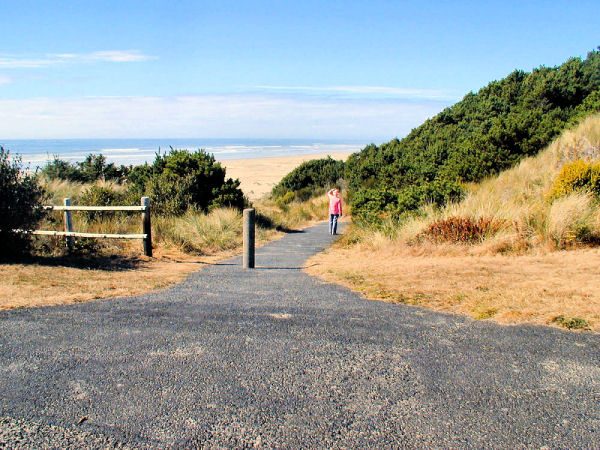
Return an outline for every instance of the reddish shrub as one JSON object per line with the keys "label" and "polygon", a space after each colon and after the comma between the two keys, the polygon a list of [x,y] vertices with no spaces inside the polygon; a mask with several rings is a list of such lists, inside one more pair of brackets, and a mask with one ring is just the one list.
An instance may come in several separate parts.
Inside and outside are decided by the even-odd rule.
{"label": "reddish shrub", "polygon": [[469,243],[481,242],[486,237],[494,234],[501,228],[502,224],[500,221],[482,217],[476,220],[469,217],[450,217],[430,224],[428,228],[419,234],[419,240],[427,239],[436,242]]}

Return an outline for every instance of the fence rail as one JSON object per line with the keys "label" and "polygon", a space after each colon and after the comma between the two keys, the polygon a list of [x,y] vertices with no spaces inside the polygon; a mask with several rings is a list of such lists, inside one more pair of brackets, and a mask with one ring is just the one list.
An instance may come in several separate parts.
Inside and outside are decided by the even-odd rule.
{"label": "fence rail", "polygon": [[[150,201],[149,197],[141,197],[141,206],[71,206],[69,197],[64,199],[64,206],[44,206],[45,210],[64,211],[64,225],[65,231],[37,230],[26,231],[17,230],[26,233],[36,235],[62,236],[66,238],[66,243],[69,249],[72,249],[74,244],[73,238],[77,237],[102,239],[106,238],[115,239],[143,239],[143,251],[146,256],[152,256],[151,214],[150,209]],[[72,217],[71,211],[118,211],[141,212],[142,230],[142,234],[123,234],[93,233],[77,232],[73,231]]]}
{"label": "fence rail", "polygon": [[74,237],[97,238],[104,238],[127,239],[147,239],[148,235],[146,234],[116,234],[96,233],[74,232],[57,231],[39,230],[29,231],[28,234],[37,235],[48,235],[55,236]]}
{"label": "fence rail", "polygon": [[48,210],[63,211],[144,211],[148,208],[145,206],[44,206],[44,209]]}

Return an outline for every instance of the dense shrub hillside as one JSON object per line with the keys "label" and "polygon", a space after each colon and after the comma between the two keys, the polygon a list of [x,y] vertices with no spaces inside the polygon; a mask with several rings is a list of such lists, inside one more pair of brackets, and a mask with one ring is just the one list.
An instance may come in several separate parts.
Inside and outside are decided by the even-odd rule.
{"label": "dense shrub hillside", "polygon": [[541,67],[529,73],[517,70],[502,80],[492,82],[477,93],[469,93],[459,102],[443,111],[414,130],[403,140],[396,139],[380,146],[370,145],[350,157],[346,166],[345,177],[352,192],[353,213],[357,219],[376,221],[382,217],[400,217],[405,211],[415,210],[425,203],[432,202],[441,205],[461,195],[461,183],[475,181],[514,165],[524,157],[533,155],[546,146],[569,124],[576,122],[590,112],[600,110],[600,51],[592,51],[585,59],[573,58],[556,68]]}
{"label": "dense shrub hillside", "polygon": [[305,200],[313,196],[322,194],[326,189],[334,186],[343,178],[345,166],[345,162],[327,157],[328,158],[310,160],[303,163],[285,176],[272,190],[273,197],[290,201],[294,199]]}

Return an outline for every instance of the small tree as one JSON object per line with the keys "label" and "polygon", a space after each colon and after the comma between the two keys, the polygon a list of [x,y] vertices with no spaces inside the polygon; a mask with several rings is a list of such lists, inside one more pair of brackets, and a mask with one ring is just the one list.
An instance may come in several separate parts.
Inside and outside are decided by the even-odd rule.
{"label": "small tree", "polygon": [[229,178],[225,179],[226,171],[215,159],[213,155],[201,150],[191,153],[186,150],[171,149],[170,153],[157,156],[152,166],[144,166],[132,169],[130,181],[133,190],[138,193],[142,187],[152,199],[154,208],[164,214],[177,215],[183,214],[190,207],[205,211],[218,207],[232,207],[240,209],[244,207],[245,201],[243,193],[239,188],[240,181]]}
{"label": "small tree", "polygon": [[45,214],[40,202],[44,192],[37,182],[36,178],[29,174],[23,173],[20,158],[10,159],[8,151],[0,146],[0,257],[8,258],[27,249],[30,241],[27,235],[15,232],[16,229],[33,229]]}

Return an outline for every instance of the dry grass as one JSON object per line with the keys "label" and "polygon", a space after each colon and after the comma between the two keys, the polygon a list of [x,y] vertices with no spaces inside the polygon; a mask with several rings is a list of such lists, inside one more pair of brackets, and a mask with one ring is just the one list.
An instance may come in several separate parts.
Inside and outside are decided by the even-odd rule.
{"label": "dry grass", "polygon": [[[242,218],[240,212],[232,209],[219,209],[207,214],[193,210],[181,217],[153,217],[154,258],[140,257],[141,245],[140,241],[103,240],[100,245],[96,240],[78,240],[81,256],[65,256],[64,243],[60,238],[41,238],[46,249],[55,249],[24,264],[0,264],[3,278],[0,284],[0,309],[65,304],[140,294],[166,287],[183,279],[187,275],[217,261],[236,255],[242,250]],[[87,221],[83,215],[74,214],[75,229],[81,231],[115,233],[140,233],[139,217],[112,216],[100,221]],[[303,204],[296,204],[290,207],[292,213],[282,225],[286,228],[300,228],[315,222],[317,212],[327,211],[322,199],[314,199]],[[282,237],[284,233],[273,228],[257,227],[256,238],[257,246]],[[52,228],[61,229],[63,220],[59,218]],[[258,205],[257,211],[270,213],[265,206]],[[271,219],[276,223],[284,219],[280,218]]]}
{"label": "dry grass", "polygon": [[[40,183],[47,193],[49,204],[56,205],[63,205],[64,198],[79,199],[85,191],[90,188],[92,184],[68,181],[56,179],[57,180],[49,180],[44,177],[40,177]],[[125,192],[128,187],[124,184],[119,184],[112,181],[108,181],[98,180],[95,184],[101,187],[109,188],[114,191],[121,193]]]}
{"label": "dry grass", "polygon": [[165,287],[182,280],[186,275],[233,254],[229,252],[207,257],[192,256],[171,250],[157,249],[153,259],[141,256],[118,258],[103,257],[87,258],[37,258],[33,263],[19,264],[0,264],[3,277],[0,287],[0,310],[23,307],[35,307],[51,305],[76,303],[100,299],[141,294]]}
{"label": "dry grass", "polygon": [[[24,264],[0,264],[4,276],[0,284],[0,309],[72,303],[121,296],[134,295],[165,287],[184,278],[188,274],[216,261],[230,257],[242,251],[242,217],[239,211],[224,208],[213,211],[208,214],[197,211],[190,211],[181,217],[152,217],[153,228],[154,258],[140,257],[141,241],[76,239],[76,255],[67,255],[63,239],[51,237],[36,238],[36,258]],[[261,220],[257,222],[256,235],[257,246],[282,237],[285,230],[299,229],[325,218],[327,214],[327,197],[323,196],[301,203],[293,203],[282,208],[267,198],[257,201],[255,206]],[[141,232],[140,214],[108,213],[102,219],[92,220],[86,213],[77,212],[73,215],[74,231],[123,234]],[[249,181],[258,183],[267,177],[273,184],[308,157],[302,156],[289,158],[271,158],[267,160],[246,160],[237,162],[238,168]],[[58,180],[50,181],[41,177],[41,182],[48,194],[47,203],[61,206],[65,197],[71,198],[75,204],[92,185]],[[56,211],[39,228],[60,231],[63,227],[62,214]],[[98,180],[97,185],[122,193],[126,191],[127,186]]]}
{"label": "dry grass", "polygon": [[319,221],[328,219],[328,196],[325,194],[320,196],[312,198],[303,202],[292,202],[287,205],[281,205],[270,199],[266,198],[259,201],[256,205],[258,211],[270,219],[276,227],[283,229],[297,229]]}
{"label": "dry grass", "polygon": [[[467,314],[478,319],[491,319],[502,323],[571,324],[588,324],[593,331],[600,331],[600,272],[596,269],[600,263],[600,250],[589,246],[600,242],[600,213],[597,200],[588,194],[577,193],[556,199],[549,196],[555,177],[565,163],[580,159],[591,161],[600,160],[600,115],[588,118],[575,128],[565,132],[538,156],[525,159],[517,166],[481,183],[467,186],[468,194],[464,200],[441,209],[425,205],[414,218],[400,223],[389,221],[376,229],[351,227],[336,247],[312,260],[311,273],[348,286],[371,298],[418,304],[439,310]],[[424,231],[449,223],[462,223],[463,218],[477,224],[483,219],[500,225],[476,242],[462,245],[444,243],[442,239],[423,240]]]}
{"label": "dry grass", "polygon": [[339,246],[307,261],[307,273],[345,285],[369,298],[425,306],[436,310],[469,315],[476,319],[489,319],[505,324],[523,323],[550,324],[559,316],[584,319],[593,331],[600,331],[600,249],[583,249],[525,255],[471,255],[459,246],[445,246],[445,256],[436,256],[438,248],[418,249],[408,247],[344,248]]}

